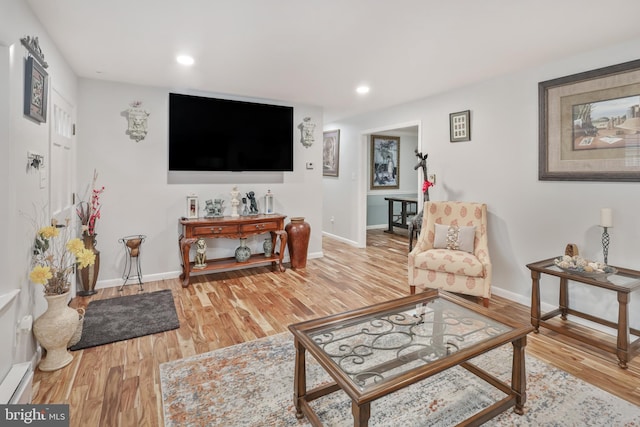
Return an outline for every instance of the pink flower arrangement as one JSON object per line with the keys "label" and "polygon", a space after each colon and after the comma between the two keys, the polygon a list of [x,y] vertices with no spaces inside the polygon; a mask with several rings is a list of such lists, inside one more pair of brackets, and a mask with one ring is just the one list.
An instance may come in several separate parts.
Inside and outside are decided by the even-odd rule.
{"label": "pink flower arrangement", "polygon": [[99,200],[100,196],[105,189],[104,185],[100,188],[96,188],[97,173],[94,169],[94,173],[90,197],[90,201],[81,201],[78,205],[76,211],[81,222],[82,230],[83,235],[93,236],[95,234],[96,221],[100,218],[101,204]]}

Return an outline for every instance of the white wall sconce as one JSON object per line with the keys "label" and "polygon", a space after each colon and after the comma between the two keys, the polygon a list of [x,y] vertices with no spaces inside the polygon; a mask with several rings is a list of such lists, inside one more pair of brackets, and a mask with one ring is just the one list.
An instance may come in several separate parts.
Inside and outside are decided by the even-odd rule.
{"label": "white wall sconce", "polygon": [[302,122],[298,127],[301,131],[301,143],[307,148],[313,144],[314,140],[313,133],[316,125],[310,122],[311,118],[309,117],[305,117]]}
{"label": "white wall sconce", "polygon": [[135,101],[130,104],[130,108],[126,110],[128,122],[128,129],[126,133],[137,142],[139,142],[145,138],[148,131],[147,124],[149,113],[141,108],[142,102],[140,101]]}

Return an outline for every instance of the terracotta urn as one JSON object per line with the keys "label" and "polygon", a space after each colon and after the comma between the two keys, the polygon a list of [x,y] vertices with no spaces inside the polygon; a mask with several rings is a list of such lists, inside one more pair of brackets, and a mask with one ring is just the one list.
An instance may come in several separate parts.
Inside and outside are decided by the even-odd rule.
{"label": "terracotta urn", "polygon": [[290,257],[291,267],[294,269],[306,267],[308,248],[310,233],[310,225],[306,222],[304,217],[292,217],[290,222],[285,226],[285,230],[287,233],[287,244]]}

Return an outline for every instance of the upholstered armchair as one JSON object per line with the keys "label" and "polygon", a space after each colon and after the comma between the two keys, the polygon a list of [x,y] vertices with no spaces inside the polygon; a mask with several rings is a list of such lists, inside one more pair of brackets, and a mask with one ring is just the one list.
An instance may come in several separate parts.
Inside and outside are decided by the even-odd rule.
{"label": "upholstered armchair", "polygon": [[488,249],[487,226],[487,204],[475,203],[443,201],[445,202],[428,201],[424,203],[422,227],[415,246],[408,255],[408,280],[411,294],[415,293],[416,289],[437,288],[452,292],[475,296],[483,299],[483,305],[488,306],[491,293],[491,284],[492,268]]}

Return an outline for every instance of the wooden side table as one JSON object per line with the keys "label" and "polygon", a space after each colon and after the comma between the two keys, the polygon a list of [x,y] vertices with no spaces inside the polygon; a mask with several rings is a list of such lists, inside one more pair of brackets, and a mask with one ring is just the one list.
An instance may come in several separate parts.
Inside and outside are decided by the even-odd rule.
{"label": "wooden side table", "polygon": [[[573,338],[617,355],[618,359],[618,364],[622,369],[627,369],[627,363],[640,349],[640,338],[636,339],[630,344],[631,335],[640,337],[640,331],[629,326],[629,310],[628,306],[630,293],[640,289],[640,271],[617,267],[617,273],[608,276],[588,277],[564,271],[554,265],[554,257],[526,265],[531,270],[532,284],[531,322],[535,333],[539,333],[539,327],[543,326],[556,332]],[[614,322],[572,309],[569,305],[568,284],[569,280],[589,286],[616,292],[618,304],[618,321]],[[617,341],[616,345],[600,341],[575,331],[568,327],[568,322],[559,326],[547,321],[559,315],[563,321],[567,321],[567,315],[573,315],[617,330]],[[559,277],[559,307],[545,314],[541,313],[540,302],[540,278],[542,274],[546,274]]]}
{"label": "wooden side table", "polygon": [[[388,229],[384,232],[393,233],[393,226],[408,229],[409,227],[407,220],[408,220],[409,216],[417,214],[417,198],[407,197],[385,197],[385,200],[388,201]],[[396,214],[394,212],[394,204],[398,202],[401,206],[400,213]]]}
{"label": "wooden side table", "polygon": [[[183,287],[188,287],[194,264],[190,259],[190,247],[200,238],[217,238],[238,239],[259,234],[270,233],[274,249],[270,257],[262,253],[254,254],[245,262],[237,262],[235,257],[208,259],[205,267],[198,267],[197,272],[212,270],[217,270],[248,266],[267,263],[277,264],[280,271],[286,271],[282,262],[287,241],[287,233],[284,229],[285,215],[274,214],[248,216],[190,219],[182,218],[180,222],[183,232],[179,238],[179,245],[183,270],[180,276]],[[279,237],[280,243],[279,250],[276,252],[276,242]]]}

